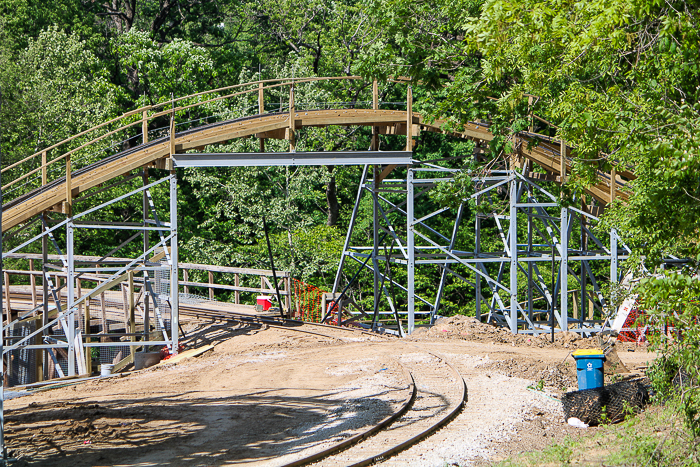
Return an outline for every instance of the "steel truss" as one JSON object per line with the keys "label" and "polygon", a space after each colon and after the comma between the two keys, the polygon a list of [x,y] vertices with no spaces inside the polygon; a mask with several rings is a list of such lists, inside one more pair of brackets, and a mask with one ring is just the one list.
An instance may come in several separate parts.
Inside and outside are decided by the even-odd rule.
{"label": "steel truss", "polygon": [[[1,255],[4,261],[8,258],[22,258],[23,251],[39,242],[42,248],[43,299],[34,309],[12,319],[8,310],[8,320],[2,328],[7,340],[17,327],[35,320],[30,332],[24,331],[3,349],[3,356],[12,351],[39,350],[37,379],[41,381],[51,377],[45,372],[51,359],[59,375],[72,376],[91,373],[90,348],[128,347],[132,349],[122,362],[130,364],[138,347],[145,352],[152,346],[167,346],[173,354],[178,352],[179,329],[177,190],[177,177],[174,170],[169,175],[153,182],[149,182],[147,168],[141,172],[142,186],[100,204],[77,213],[72,212],[71,206],[63,207],[68,213],[65,219],[52,226],[46,213],[41,214],[41,232]],[[75,261],[75,234],[83,230],[132,231],[132,235],[97,261],[87,260]],[[129,308],[129,316],[123,333],[111,333],[109,325],[105,328],[104,294],[115,286],[121,288]],[[140,197],[142,222],[105,222],[94,220],[99,213],[121,202],[131,202]],[[151,189],[166,182],[169,188],[169,222],[159,215],[152,198]],[[91,330],[91,318],[90,301],[102,300],[102,329],[95,335]],[[131,259],[116,261],[109,257],[140,240],[142,244],[138,249],[142,252]],[[82,296],[78,285],[80,280],[95,282],[96,286]],[[53,263],[48,260],[49,243],[60,257],[60,263]],[[111,184],[106,190],[134,180],[135,176],[126,177],[120,182]],[[65,352],[67,364],[60,365],[56,358],[59,351]],[[75,200],[76,204],[105,190],[100,189]],[[58,271],[67,278],[64,285],[59,285],[55,279]],[[140,310],[141,332],[136,333],[136,310]],[[56,238],[65,232],[65,243]],[[157,240],[151,246],[151,238],[158,236]],[[66,300],[60,299],[65,288]],[[120,342],[112,340],[121,337]]]}
{"label": "steel truss", "polygon": [[[460,171],[414,161],[412,165],[405,167],[405,177],[381,180],[379,166],[372,171],[365,166],[335,280],[333,292],[340,290],[343,269],[355,262],[373,273],[374,291],[374,311],[373,328],[378,327],[378,316],[402,314],[407,317],[406,330],[399,321],[398,333],[414,332],[417,316],[434,323],[442,307],[441,302],[448,284],[456,280],[471,290],[476,300],[475,318],[509,327],[512,333],[538,333],[565,330],[587,333],[600,331],[608,315],[608,302],[601,288],[601,262],[606,263],[607,280],[619,281],[618,264],[629,257],[630,250],[620,242],[614,229],[607,239],[599,239],[592,233],[592,226],[600,219],[589,212],[582,200],[580,207],[563,205],[558,197],[529,176],[532,168],[527,161],[471,176],[474,192],[456,208],[438,207],[426,198],[438,184],[452,181]],[[366,196],[372,201],[373,246],[352,245],[353,232],[358,222],[358,208]],[[416,272],[438,267],[440,274],[440,282],[429,287],[416,287]],[[499,237],[497,248],[493,238],[484,238],[491,231]],[[378,237],[386,232],[383,243]],[[464,233],[472,228],[471,236]]]}

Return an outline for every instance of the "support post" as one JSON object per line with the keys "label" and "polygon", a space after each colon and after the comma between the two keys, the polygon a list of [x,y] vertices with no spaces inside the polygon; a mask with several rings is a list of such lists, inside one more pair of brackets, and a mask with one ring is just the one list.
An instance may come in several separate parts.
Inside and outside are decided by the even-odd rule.
{"label": "support post", "polygon": [[68,341],[68,376],[74,376],[76,373],[76,358],[75,339],[75,310],[73,309],[75,300],[75,292],[74,288],[75,282],[74,251],[74,226],[72,220],[67,223],[67,245],[66,249],[68,266],[66,281],[67,289],[67,304],[66,308],[68,312],[66,316],[68,333],[66,337]]}
{"label": "support post", "polygon": [[[378,83],[376,77],[373,81],[372,93],[373,97],[373,104],[372,108],[376,112],[379,108]],[[372,151],[379,151],[379,129],[376,125],[372,127]],[[377,178],[377,174],[375,174],[375,181]]]}
{"label": "support post", "polygon": [[[258,88],[258,106],[259,114],[264,114],[264,92],[263,87],[264,87],[262,82],[260,82]],[[265,151],[265,138],[259,138],[260,153]]]}
{"label": "support post", "polygon": [[[380,167],[375,165],[373,169],[372,200],[373,212],[373,247],[372,252],[373,278],[373,293],[374,291],[373,312],[375,317],[377,316],[379,308],[380,292],[380,276],[378,259],[379,249],[379,228],[378,183],[380,183],[379,178],[381,172]],[[374,319],[372,325],[375,325]]]}
{"label": "support post", "polygon": [[290,152],[295,152],[296,148],[295,139],[295,115],[294,88],[294,84],[290,85],[289,102],[289,119],[288,138],[290,145]]}
{"label": "support post", "polygon": [[[585,267],[585,261],[581,261],[580,264],[580,298],[581,300],[580,305],[581,315],[579,325],[581,328],[586,317],[586,311],[588,299],[587,288],[587,275]],[[586,256],[588,249],[588,236],[585,228],[587,224],[587,220],[586,216],[581,215],[581,249],[582,255]],[[585,196],[582,196],[581,203],[582,210],[585,212],[586,204]]]}
{"label": "support post", "polygon": [[33,274],[34,270],[34,260],[29,258],[29,267],[30,275],[29,275],[31,291],[32,307],[36,308],[37,304],[36,281],[36,276]]}
{"label": "support post", "polygon": [[567,176],[566,161],[567,149],[566,142],[562,139],[560,142],[560,178],[562,186],[566,182]]}
{"label": "support post", "polygon": [[145,110],[142,113],[142,144],[146,144],[148,141],[148,112],[149,111]]}
{"label": "support post", "polygon": [[518,192],[516,179],[514,173],[511,173],[510,188],[510,210],[509,231],[510,267],[510,331],[514,334],[518,334],[518,293],[517,289],[518,267],[517,221],[517,208]]}
{"label": "support post", "polygon": [[415,325],[415,237],[413,229],[414,215],[414,183],[413,185],[414,174],[413,169],[409,166],[407,172],[407,236],[408,264],[407,263],[408,283],[408,328],[407,332],[409,335],[413,332]]}
{"label": "support post", "polygon": [[[88,298],[85,302],[84,325],[85,334],[91,334],[90,327],[91,316],[90,313],[90,299]],[[92,368],[91,347],[85,347],[85,365],[87,375],[92,375]],[[86,338],[86,342],[90,342],[92,338]]]}
{"label": "support post", "polygon": [[[131,334],[130,338],[131,342],[136,342],[135,330],[136,332],[135,323],[134,283],[134,273],[131,269],[128,273],[128,286],[129,290],[128,295],[129,326],[129,333]],[[130,351],[133,358],[135,351],[135,347],[130,345]]]}
{"label": "support post", "polygon": [[175,146],[175,128],[174,115],[175,117],[174,111],[170,114],[169,131],[169,154],[171,158],[176,153]]}
{"label": "support post", "polygon": [[[7,453],[5,445],[4,432],[4,381],[5,377],[4,358],[4,334],[3,327],[0,325],[0,465],[5,466],[7,458]],[[2,324],[3,309],[1,297],[1,292],[5,289],[5,285],[3,281],[4,261],[2,257],[3,249],[3,235],[0,228],[0,324]],[[2,225],[2,210],[3,200],[1,174],[0,176],[0,225]],[[2,93],[0,88],[0,111],[2,108]],[[0,144],[0,166],[1,164],[1,146]],[[1,141],[1,133],[0,135],[0,143]]]}
{"label": "support post", "polygon": [[171,269],[170,274],[170,294],[171,316],[171,335],[172,345],[171,354],[178,354],[179,338],[179,296],[178,273],[178,230],[177,207],[177,180],[176,171],[171,171],[170,186],[170,227],[172,236],[170,242]]}
{"label": "support post", "polygon": [[[234,296],[235,304],[240,304],[240,291],[236,290],[234,293]],[[239,287],[240,283],[240,278],[238,273],[235,273],[234,278],[234,283],[235,287]]]}
{"label": "support post", "polygon": [[610,275],[610,279],[612,283],[618,283],[618,255],[617,236],[616,229],[612,228],[610,234],[610,248],[611,256]]}
{"label": "support post", "polygon": [[66,216],[71,217],[72,215],[72,185],[71,162],[71,157],[69,154],[66,158],[66,174],[65,181],[66,189],[65,198],[66,196],[65,205],[65,212]]}
{"label": "support post", "polygon": [[561,327],[562,331],[568,331],[568,247],[569,239],[568,218],[569,212],[568,208],[561,208],[561,222],[560,227],[561,249],[560,274],[560,305]]}
{"label": "support post", "polygon": [[[48,315],[49,311],[48,307],[49,293],[49,280],[47,263],[48,265],[48,235],[43,235],[41,240],[42,256],[42,300],[43,304],[41,325],[44,327],[49,323],[49,319]],[[47,368],[47,351],[41,348],[40,353],[43,368]],[[41,227],[42,231],[46,230],[48,225],[45,212],[41,212]],[[42,333],[42,337],[48,334],[48,330],[44,329]],[[42,381],[45,374],[42,373]]]}
{"label": "support post", "polygon": [[41,174],[42,186],[46,185],[47,183],[47,151],[43,151],[42,154],[42,169]]}
{"label": "support post", "polygon": [[[610,234],[610,251],[611,255],[610,274],[610,279],[611,283],[618,283],[618,259],[617,236],[616,229],[612,228]],[[613,167],[610,174],[610,203],[614,203],[616,196],[616,169]],[[615,299],[614,292],[611,296],[611,305],[614,306]]]}
{"label": "support post", "polygon": [[[143,310],[144,314],[143,319],[144,341],[148,341],[150,334],[150,321],[149,297],[148,293],[144,293]],[[149,219],[149,202],[147,190],[142,191],[142,218],[144,227],[148,226],[147,220]],[[149,231],[145,230],[143,232],[143,248],[142,252],[145,254],[150,248]],[[142,171],[142,180],[143,186],[147,186],[149,177],[148,169],[145,167]],[[148,271],[143,271],[143,290],[147,290],[147,285],[150,280]],[[148,346],[144,345],[143,349],[144,353],[148,351]]]}
{"label": "support post", "polygon": [[412,136],[413,124],[412,105],[413,101],[412,94],[412,86],[408,86],[407,91],[407,119],[406,126],[407,124],[406,133],[406,151],[413,151],[413,141]]}
{"label": "support post", "polygon": [[12,321],[11,316],[12,306],[11,308],[10,286],[9,273],[6,271],[4,271],[3,276],[5,288],[4,287],[5,302],[7,319],[3,323],[8,324]]}
{"label": "support post", "polygon": [[[478,260],[480,253],[480,233],[481,219],[478,211],[478,207],[481,199],[481,195],[477,195],[475,202],[475,243],[474,256],[475,260]],[[476,300],[475,319],[481,322],[481,305],[482,301],[481,292],[481,286],[482,280],[481,275],[475,273],[475,296]]]}
{"label": "support post", "polygon": [[616,170],[614,167],[611,169],[610,178],[610,203],[614,202],[616,197]]}
{"label": "support post", "polygon": [[[212,271],[208,271],[208,281],[209,285],[213,285],[214,284],[213,273]],[[210,300],[214,300],[214,288],[209,286],[208,290],[209,294],[209,298]]]}
{"label": "support post", "polygon": [[[533,266],[531,261],[528,261],[527,266],[527,300],[528,318],[532,321],[534,312],[533,311],[534,306],[533,303]],[[533,238],[532,207],[527,207],[527,240],[528,244],[527,251],[527,256],[531,258],[533,251]],[[526,184],[527,192],[527,197],[528,203],[531,202],[532,196],[532,187],[528,184]],[[529,100],[533,100],[531,96]],[[529,162],[528,164],[528,171],[529,169]]]}

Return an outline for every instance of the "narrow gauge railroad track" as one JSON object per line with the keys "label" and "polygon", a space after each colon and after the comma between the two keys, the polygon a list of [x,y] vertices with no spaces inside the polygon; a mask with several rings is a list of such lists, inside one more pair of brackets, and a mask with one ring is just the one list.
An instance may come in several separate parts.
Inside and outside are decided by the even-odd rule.
{"label": "narrow gauge railroad track", "polygon": [[397,358],[405,366],[411,366],[409,371],[416,388],[416,394],[408,409],[393,421],[380,429],[373,427],[366,435],[353,437],[353,439],[330,447],[323,451],[283,466],[294,467],[311,464],[315,466],[330,467],[356,467],[365,466],[381,462],[419,442],[446,424],[460,412],[466,401],[466,386],[462,377],[454,366],[438,355],[423,350]]}
{"label": "narrow gauge railroad track", "polygon": [[[357,467],[370,465],[381,462],[419,442],[452,420],[462,409],[467,397],[467,389],[463,378],[456,368],[442,356],[410,345],[414,352],[401,354],[395,357],[403,368],[412,387],[411,395],[396,412],[371,427],[321,451],[283,465],[283,467],[297,467],[307,465],[326,467]],[[308,325],[328,331],[341,330],[391,339],[391,337],[356,329],[271,317],[262,317],[247,315],[243,313],[228,312],[217,316],[243,321],[262,323],[272,327],[298,332],[304,332],[334,339],[340,338],[314,331],[299,329],[300,325]]]}
{"label": "narrow gauge railroad track", "polygon": [[[446,424],[460,412],[466,401],[466,385],[461,375],[452,364],[442,357],[409,344],[410,348],[415,349],[410,353],[401,353],[395,356],[405,373],[410,393],[395,412],[368,428],[322,450],[283,465],[283,467],[294,467],[308,465],[327,467],[344,466],[360,467],[381,462],[419,442]],[[284,330],[303,333],[346,342],[354,342],[320,331],[345,331],[349,333],[369,335],[400,343],[392,337],[357,329],[272,317],[263,317],[233,312],[223,312],[219,310],[206,310],[190,305],[181,305],[181,314],[258,323]]]}

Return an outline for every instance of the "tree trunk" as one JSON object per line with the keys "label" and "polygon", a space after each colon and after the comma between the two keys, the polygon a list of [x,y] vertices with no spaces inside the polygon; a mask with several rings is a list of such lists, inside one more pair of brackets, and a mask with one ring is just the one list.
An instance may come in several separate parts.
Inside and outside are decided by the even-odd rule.
{"label": "tree trunk", "polygon": [[339,216],[339,205],[336,191],[336,187],[335,178],[332,174],[335,166],[326,166],[331,174],[331,178],[327,185],[326,189],[327,205],[328,209],[327,226],[333,226],[337,224]]}

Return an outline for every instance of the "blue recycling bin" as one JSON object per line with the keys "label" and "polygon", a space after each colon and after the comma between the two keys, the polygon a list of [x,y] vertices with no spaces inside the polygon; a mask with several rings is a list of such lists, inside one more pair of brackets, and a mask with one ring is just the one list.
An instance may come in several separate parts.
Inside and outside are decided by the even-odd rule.
{"label": "blue recycling bin", "polygon": [[600,388],[604,386],[604,372],[603,367],[605,356],[601,349],[581,349],[571,353],[577,364],[578,390]]}

